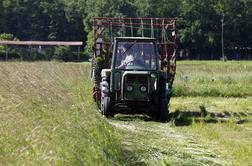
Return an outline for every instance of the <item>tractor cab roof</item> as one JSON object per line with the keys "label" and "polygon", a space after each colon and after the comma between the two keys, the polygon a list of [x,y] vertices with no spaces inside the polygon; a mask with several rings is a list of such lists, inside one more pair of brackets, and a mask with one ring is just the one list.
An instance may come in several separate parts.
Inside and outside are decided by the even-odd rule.
{"label": "tractor cab roof", "polygon": [[157,41],[157,39],[156,38],[142,37],[117,37],[116,36],[115,41]]}

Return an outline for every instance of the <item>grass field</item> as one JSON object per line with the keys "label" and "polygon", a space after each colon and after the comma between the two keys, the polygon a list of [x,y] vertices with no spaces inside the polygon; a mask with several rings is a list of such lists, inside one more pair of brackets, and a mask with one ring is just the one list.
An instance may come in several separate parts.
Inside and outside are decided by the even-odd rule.
{"label": "grass field", "polygon": [[120,165],[125,162],[126,158],[124,158],[120,142],[120,137],[113,127],[110,126],[104,118],[99,115],[93,102],[91,96],[91,82],[88,77],[89,71],[89,65],[85,64],[72,64],[39,62],[37,63],[14,63],[1,63],[0,68],[0,143],[0,165],[12,164],[17,165],[23,164],[28,165],[40,164],[45,165],[98,165],[102,164],[109,165]]}
{"label": "grass field", "polygon": [[205,61],[178,61],[177,73],[174,85],[174,92],[170,104],[170,122],[165,124],[155,122],[143,115],[118,115],[110,120],[101,116],[91,96],[92,83],[89,77],[89,63],[29,62],[0,62],[0,165],[137,165],[252,165],[252,61],[242,62],[233,61],[229,62]]}

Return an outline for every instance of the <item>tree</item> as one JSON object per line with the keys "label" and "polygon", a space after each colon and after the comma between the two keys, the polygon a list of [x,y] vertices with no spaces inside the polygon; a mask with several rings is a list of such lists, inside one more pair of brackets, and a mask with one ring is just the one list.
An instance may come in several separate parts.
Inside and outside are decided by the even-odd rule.
{"label": "tree", "polygon": [[179,25],[178,30],[179,28],[179,34],[182,45],[182,47],[187,47],[196,54],[205,54],[212,50],[216,50],[219,44],[219,28],[220,22],[213,8],[214,2],[213,0],[208,1],[194,0],[182,0],[180,7]]}
{"label": "tree", "polygon": [[224,35],[225,47],[250,47],[252,44],[252,34],[250,33],[252,28],[252,0],[239,0],[235,1],[225,0],[211,0],[207,1],[197,0],[99,0],[95,1],[91,0],[41,0],[37,1],[31,0],[2,0],[0,3],[0,33],[10,33],[22,40],[62,40],[66,41],[77,40],[87,41],[87,50],[90,51],[92,43],[92,26],[93,17],[178,17],[178,34],[181,48],[188,48],[192,54],[221,54],[221,23],[222,15],[225,14],[224,29]]}
{"label": "tree", "polygon": [[0,33],[3,33],[5,30],[4,25],[5,27],[4,22],[5,22],[4,13],[3,1],[1,1],[0,4]]}
{"label": "tree", "polygon": [[95,1],[91,0],[87,0],[86,2],[85,15],[84,23],[85,27],[85,31],[88,33],[87,46],[87,51],[91,51],[92,46],[93,32],[92,34],[93,18],[96,17],[125,17],[130,13],[131,16],[135,16],[133,12],[130,10],[134,9],[134,5],[130,1],[116,0],[101,0]]}

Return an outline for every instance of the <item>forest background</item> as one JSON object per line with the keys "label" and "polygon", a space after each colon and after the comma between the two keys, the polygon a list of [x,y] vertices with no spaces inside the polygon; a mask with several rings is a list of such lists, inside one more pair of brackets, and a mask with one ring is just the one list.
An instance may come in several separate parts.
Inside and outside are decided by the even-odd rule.
{"label": "forest background", "polygon": [[[175,17],[178,19],[177,24],[178,28],[178,44],[181,55],[186,55],[188,59],[217,59],[221,58],[221,42],[222,20],[224,28],[224,45],[225,53],[228,59],[250,59],[252,50],[252,36],[251,32],[252,28],[252,0],[238,0],[234,1],[230,0],[158,0],[95,0],[35,0],[1,0],[0,5],[0,40],[29,40],[52,41],[83,41],[85,46],[91,43],[92,35],[92,18],[97,16],[106,17]],[[90,51],[90,47],[86,47],[86,53]]]}

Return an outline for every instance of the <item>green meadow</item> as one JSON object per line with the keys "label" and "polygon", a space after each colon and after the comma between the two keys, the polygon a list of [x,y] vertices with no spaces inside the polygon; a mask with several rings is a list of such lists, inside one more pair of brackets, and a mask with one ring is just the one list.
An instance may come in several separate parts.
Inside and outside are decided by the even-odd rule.
{"label": "green meadow", "polygon": [[252,61],[179,61],[177,65],[177,72],[173,88],[173,96],[170,102],[170,119],[168,123],[162,123],[156,122],[146,115],[126,115],[118,114],[113,118],[107,119],[101,115],[92,98],[92,81],[90,77],[90,63],[35,62],[0,62],[0,165],[242,165],[252,165]]}

